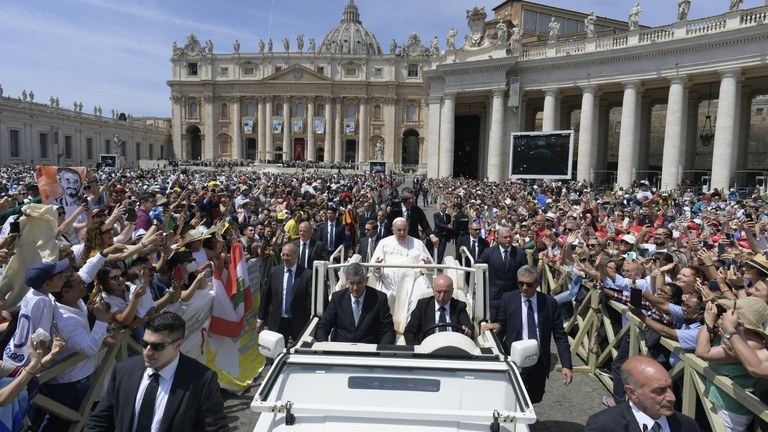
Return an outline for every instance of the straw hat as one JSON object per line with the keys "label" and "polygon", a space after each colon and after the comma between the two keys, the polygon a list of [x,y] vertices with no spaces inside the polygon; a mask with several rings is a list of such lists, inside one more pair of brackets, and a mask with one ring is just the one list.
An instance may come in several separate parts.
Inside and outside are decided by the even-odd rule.
{"label": "straw hat", "polygon": [[[762,299],[755,297],[747,297],[736,300],[736,309],[739,313],[739,318],[743,323],[745,327],[758,333],[766,339],[768,339],[768,304]],[[718,304],[722,306],[727,310],[731,309],[734,303],[733,300],[718,300]]]}
{"label": "straw hat", "polygon": [[185,243],[189,243],[211,237],[211,235],[207,233],[202,233],[196,229],[191,229],[193,230],[188,231],[185,236]]}
{"label": "straw hat", "polygon": [[764,254],[756,254],[751,258],[746,261],[747,264],[759,270],[768,276],[768,262]]}

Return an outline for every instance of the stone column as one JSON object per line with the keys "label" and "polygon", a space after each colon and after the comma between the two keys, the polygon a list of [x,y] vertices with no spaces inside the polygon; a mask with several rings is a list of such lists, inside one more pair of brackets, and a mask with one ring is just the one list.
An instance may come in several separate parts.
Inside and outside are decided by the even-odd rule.
{"label": "stone column", "polygon": [[243,159],[243,145],[241,135],[242,126],[241,113],[241,103],[239,96],[232,97],[233,113],[232,129],[233,133],[232,152],[234,159]]}
{"label": "stone column", "polygon": [[440,148],[439,150],[440,139],[441,97],[432,95],[428,97],[429,123],[428,136],[427,143],[428,149],[427,166],[427,174],[429,178],[436,178],[439,176]]}
{"label": "stone column", "polygon": [[218,151],[215,147],[216,142],[214,128],[214,97],[210,95],[205,95],[202,99],[204,103],[205,116],[204,123],[205,121],[204,130],[205,137],[202,144],[203,146],[201,153],[203,159],[211,160],[218,155]]}
{"label": "stone column", "polygon": [[456,93],[446,93],[444,96],[444,101],[441,113],[440,145],[439,148],[440,157],[439,168],[439,177],[453,176],[454,143],[455,121],[455,105]]}
{"label": "stone column", "polygon": [[682,174],[683,157],[685,153],[687,134],[685,122],[688,117],[688,101],[686,84],[687,77],[671,77],[667,106],[666,121],[663,151],[662,172],[660,189],[664,191],[678,187]]}
{"label": "stone column", "polygon": [[683,170],[697,170],[696,162],[697,156],[698,136],[700,131],[698,122],[699,118],[699,106],[700,102],[698,93],[688,90],[687,104],[688,108],[686,118],[687,130],[686,139],[686,147],[683,154]]}
{"label": "stone column", "polygon": [[619,146],[617,181],[618,185],[626,188],[631,185],[636,169],[636,159],[639,135],[638,137],[639,107],[640,100],[638,93],[640,86],[638,81],[623,82],[624,88]]}
{"label": "stone column", "polygon": [[[647,171],[649,167],[650,139],[651,121],[653,105],[653,101],[648,97],[644,97],[639,98],[640,111],[640,121],[638,124],[638,145],[636,148],[635,166],[638,171]],[[641,175],[645,179],[652,180],[647,172]]]}
{"label": "stone column", "polygon": [[307,99],[307,123],[305,129],[306,134],[307,138],[307,146],[306,150],[305,155],[306,160],[316,160],[315,141],[314,118],[314,97],[310,96]]}
{"label": "stone column", "polygon": [[293,152],[291,138],[292,133],[292,128],[290,112],[290,96],[283,96],[283,138],[282,142],[283,152],[283,160],[293,160]]}
{"label": "stone column", "polygon": [[596,85],[589,85],[582,87],[583,92],[582,99],[579,136],[579,143],[577,159],[577,181],[593,181],[593,172],[596,168],[596,162],[595,157],[596,153],[595,130],[595,124],[596,114],[595,99]]}
{"label": "stone column", "polygon": [[491,102],[491,125],[490,130],[487,163],[488,169],[487,176],[490,181],[500,182],[505,177],[502,171],[503,162],[502,159],[502,148],[504,121],[504,96],[506,88],[492,89]]}
{"label": "stone column", "polygon": [[324,149],[324,161],[334,161],[334,148],[332,140],[332,126],[333,128],[332,122],[333,102],[331,97],[326,97],[324,102],[325,106],[324,115],[325,113],[325,120]]}
{"label": "stone column", "polygon": [[267,160],[267,134],[271,133],[270,122],[267,118],[267,107],[266,100],[262,95],[257,100],[258,106],[256,113],[256,139],[258,143],[258,155],[256,155],[256,159]]}
{"label": "stone column", "polygon": [[[396,116],[397,98],[385,98],[383,107],[384,113],[384,129],[383,127],[385,149],[384,150],[384,160],[389,162],[398,163],[402,162],[402,155],[399,161],[395,156],[397,151],[402,148],[402,135],[398,136],[401,130],[396,120]],[[433,145],[437,146],[438,140],[436,138]],[[426,126],[430,128],[431,124]]]}
{"label": "stone column", "polygon": [[367,97],[362,97],[359,101],[359,119],[360,125],[359,129],[358,158],[358,162],[364,163],[369,160],[369,134],[368,130],[369,128],[367,110]]}
{"label": "stone column", "polygon": [[274,137],[272,125],[273,101],[273,96],[267,96],[265,102],[265,120],[264,124],[265,130],[265,160],[275,161],[274,146]]}
{"label": "stone column", "polygon": [[[186,156],[183,151],[182,134],[182,97],[174,95],[175,96],[171,96],[172,106],[172,133],[173,155],[175,158],[182,159]],[[97,150],[103,148],[103,140],[100,141],[96,147]],[[95,151],[97,156],[101,151]]]}
{"label": "stone column", "polygon": [[717,188],[723,191],[728,189],[732,181],[732,172],[734,161],[737,157],[737,149],[734,145],[739,135],[739,121],[737,117],[740,101],[740,85],[741,73],[739,69],[720,70],[721,78],[714,143],[712,163],[712,176],[711,188]]}
{"label": "stone column", "polygon": [[558,119],[559,111],[559,106],[558,89],[549,89],[545,90],[544,107],[542,130],[544,132],[554,131],[559,123]]}
{"label": "stone column", "polygon": [[335,161],[338,162],[344,162],[344,151],[342,129],[342,120],[343,114],[342,109],[342,98],[336,98],[334,103],[335,107],[335,116],[334,139]]}

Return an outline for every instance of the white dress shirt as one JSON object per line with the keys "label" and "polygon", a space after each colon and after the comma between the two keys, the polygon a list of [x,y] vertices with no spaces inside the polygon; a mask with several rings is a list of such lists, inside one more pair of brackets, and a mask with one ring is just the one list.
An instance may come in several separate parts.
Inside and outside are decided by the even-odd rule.
{"label": "white dress shirt", "polygon": [[641,431],[645,430],[650,431],[654,423],[657,422],[662,426],[661,432],[671,432],[671,430],[666,417],[663,416],[656,420],[654,420],[646,414],[639,409],[634,403],[630,401],[630,406]]}
{"label": "white dress shirt", "polygon": [[[175,359],[162,369],[157,371],[160,374],[158,390],[155,402],[155,408],[150,432],[159,432],[161,423],[171,386],[179,361],[179,354]],[[142,400],[147,387],[151,380],[151,375],[156,371],[152,368],[146,368],[139,386],[136,397],[134,409],[133,428],[133,432],[141,432],[136,430],[137,422]],[[168,345],[165,349],[172,349]]]}

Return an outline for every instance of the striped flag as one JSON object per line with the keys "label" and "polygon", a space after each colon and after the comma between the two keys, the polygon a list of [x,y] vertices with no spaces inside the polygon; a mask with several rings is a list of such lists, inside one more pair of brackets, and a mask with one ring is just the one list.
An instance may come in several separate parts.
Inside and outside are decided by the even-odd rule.
{"label": "striped flag", "polygon": [[244,257],[243,246],[240,242],[235,242],[231,245],[229,268],[214,269],[213,276],[213,284],[214,296],[209,333],[227,337],[235,337],[240,336],[244,325],[244,314],[251,306],[251,291],[246,261]]}

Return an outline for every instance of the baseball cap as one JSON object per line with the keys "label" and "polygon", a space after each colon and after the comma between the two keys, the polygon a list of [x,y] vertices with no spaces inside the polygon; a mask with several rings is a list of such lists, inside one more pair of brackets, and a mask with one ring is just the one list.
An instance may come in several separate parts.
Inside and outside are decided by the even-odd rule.
{"label": "baseball cap", "polygon": [[40,289],[45,283],[53,278],[53,276],[65,270],[70,264],[68,259],[64,259],[54,263],[46,262],[41,262],[33,265],[26,270],[25,281],[26,285],[34,289]]}

